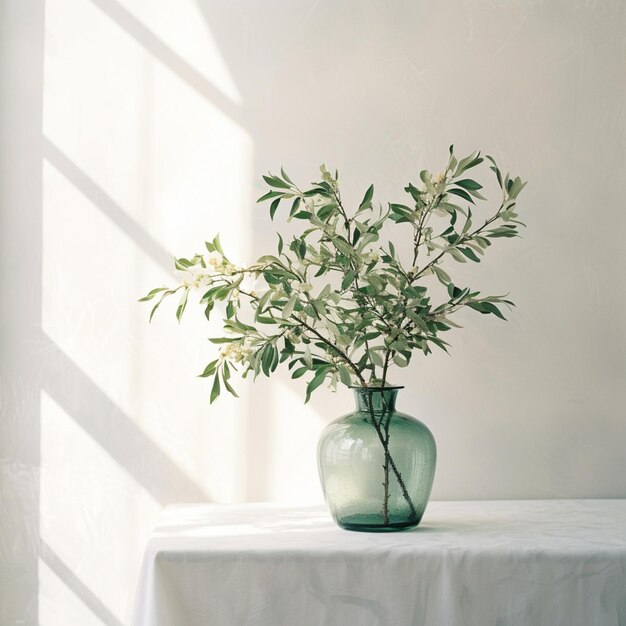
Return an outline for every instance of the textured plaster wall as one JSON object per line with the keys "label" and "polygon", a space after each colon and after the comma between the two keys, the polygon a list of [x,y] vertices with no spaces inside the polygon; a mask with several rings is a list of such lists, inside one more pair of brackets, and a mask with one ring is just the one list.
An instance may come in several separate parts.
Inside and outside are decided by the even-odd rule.
{"label": "textured plaster wall", "polygon": [[465,330],[452,333],[453,357],[437,354],[396,375],[393,382],[405,384],[399,407],[425,420],[437,438],[440,458],[433,496],[440,499],[626,497],[626,385],[625,263],[626,197],[626,5],[622,2],[468,0],[464,2],[111,0],[4,0],[0,5],[0,359],[0,624],[126,624],[143,545],[160,508],[175,501],[319,500],[314,453],[318,434],[327,420],[351,408],[350,394],[320,393],[304,408],[301,384],[286,377],[240,385],[241,400],[225,398],[209,408],[207,385],[194,377],[213,353],[205,338],[215,332],[194,309],[179,327],[169,306],[149,327],[138,296],[171,278],[170,256],[201,250],[204,239],[218,232],[235,260],[251,260],[274,245],[274,225],[253,200],[260,194],[260,174],[283,164],[294,178],[310,181],[322,161],[341,170],[347,199],[357,202],[371,181],[380,200],[400,200],[402,187],[424,167],[439,169],[452,142],[461,153],[481,147],[529,182],[519,202],[528,228],[523,239],[496,245],[484,264],[454,267],[458,281],[495,294],[508,290],[517,304],[507,323],[474,314],[462,315]]}

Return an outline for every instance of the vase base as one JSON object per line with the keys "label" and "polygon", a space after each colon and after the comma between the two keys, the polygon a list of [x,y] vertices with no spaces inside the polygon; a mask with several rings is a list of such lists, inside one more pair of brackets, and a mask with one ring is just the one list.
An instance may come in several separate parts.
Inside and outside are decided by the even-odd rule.
{"label": "vase base", "polygon": [[380,514],[354,514],[336,520],[338,525],[342,528],[346,530],[364,532],[394,532],[401,531],[413,528],[418,525],[420,520],[414,520],[410,521],[405,518],[398,520],[392,518],[385,524]]}

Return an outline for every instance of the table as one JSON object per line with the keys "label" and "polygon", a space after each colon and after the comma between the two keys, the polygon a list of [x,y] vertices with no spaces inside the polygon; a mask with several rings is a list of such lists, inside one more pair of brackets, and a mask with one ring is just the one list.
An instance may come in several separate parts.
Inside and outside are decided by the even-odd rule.
{"label": "table", "polygon": [[552,500],[540,501],[431,502],[419,527],[411,531],[383,534],[349,532],[334,526],[324,506],[284,506],[273,504],[222,505],[180,505],[166,508],[147,546],[138,585],[133,622],[135,626],[239,626],[326,625],[349,626],[389,625],[464,626],[626,626],[626,500]]}

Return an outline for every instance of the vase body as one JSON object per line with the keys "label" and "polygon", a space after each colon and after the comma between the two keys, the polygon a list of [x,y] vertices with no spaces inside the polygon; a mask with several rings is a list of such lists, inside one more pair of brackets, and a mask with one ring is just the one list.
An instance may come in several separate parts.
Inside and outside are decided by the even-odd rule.
{"label": "vase body", "polygon": [[344,529],[377,532],[400,530],[418,526],[429,499],[436,465],[436,445],[430,430],[419,420],[399,412],[394,408],[399,387],[375,388],[360,388],[353,388],[357,410],[330,423],[322,432],[318,447],[318,467],[325,499],[337,524]]}

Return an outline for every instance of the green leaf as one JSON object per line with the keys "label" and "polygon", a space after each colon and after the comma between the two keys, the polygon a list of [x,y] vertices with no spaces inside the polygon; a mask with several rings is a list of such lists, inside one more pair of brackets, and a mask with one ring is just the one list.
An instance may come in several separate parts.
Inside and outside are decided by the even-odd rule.
{"label": "green leaf", "polygon": [[321,386],[324,381],[328,371],[328,367],[319,369],[312,380],[308,384],[306,390],[305,405],[309,400],[312,392],[320,386]]}
{"label": "green leaf", "polygon": [[404,205],[394,204],[389,205],[391,213],[390,219],[397,223],[409,223],[413,222],[413,211]]}
{"label": "green leaf", "polygon": [[455,181],[455,184],[467,190],[474,190],[476,191],[482,189],[482,185],[475,181],[471,179],[465,179],[461,180]]}
{"label": "green leaf", "polygon": [[295,369],[292,374],[292,379],[297,379],[304,375],[306,372],[310,371],[308,367],[301,367],[296,369]]}
{"label": "green leaf", "polygon": [[368,352],[369,357],[371,361],[375,366],[382,367],[384,366],[384,361],[382,357],[379,352],[371,348]]}
{"label": "green leaf", "polygon": [[480,262],[480,259],[472,249],[468,247],[460,247],[459,249],[466,257],[475,262]]}
{"label": "green leaf", "polygon": [[410,182],[406,188],[405,186],[405,191],[409,193],[415,201],[417,203],[421,202],[421,192],[414,186],[413,186]]}
{"label": "green leaf", "polygon": [[269,264],[274,263],[280,265],[280,260],[279,258],[273,255],[271,255],[267,254],[269,255],[264,255],[258,258],[256,262],[262,264]]}
{"label": "green leaf", "polygon": [[490,302],[482,301],[480,302],[468,302],[467,305],[471,308],[478,311],[483,314],[493,314],[501,319],[506,321],[506,319],[501,312],[497,306]]}
{"label": "green leaf", "polygon": [[433,272],[434,272],[438,279],[443,285],[447,285],[450,281],[450,277],[445,270],[444,270],[436,265],[432,267]]}
{"label": "green leaf", "polygon": [[405,357],[399,354],[396,354],[393,358],[393,363],[399,367],[404,367],[408,366],[409,362],[409,360]]}
{"label": "green leaf", "polygon": [[279,178],[271,175],[267,176],[263,175],[263,179],[264,179],[266,183],[272,187],[284,189],[290,189],[290,185],[286,183]]}
{"label": "green leaf", "polygon": [[452,247],[447,250],[448,253],[458,262],[462,263],[466,263],[467,262],[465,256],[457,249]]}
{"label": "green leaf", "polygon": [[293,202],[292,205],[291,209],[289,213],[289,217],[293,217],[297,212],[301,202],[301,198],[300,197],[296,197]]}
{"label": "green leaf", "polygon": [[502,188],[504,186],[502,178],[501,173],[494,159],[490,156],[486,155],[486,158],[494,165],[489,168],[496,174],[499,186]]}
{"label": "green leaf", "polygon": [[446,342],[434,336],[431,336],[427,339],[436,345],[447,353],[448,352],[447,347],[449,344]]}
{"label": "green leaf", "polygon": [[216,290],[213,296],[213,300],[225,300],[230,292],[234,287],[231,283],[220,287]]}
{"label": "green leaf", "polygon": [[477,191],[475,190],[469,190],[468,192],[472,197],[477,198],[484,201],[488,199],[485,197]]}
{"label": "green leaf", "polygon": [[303,357],[303,361],[309,370],[310,369],[312,368],[312,357],[310,349],[310,348],[307,344]]}
{"label": "green leaf", "polygon": [[490,302],[482,302],[483,306],[486,312],[490,313],[495,315],[501,319],[506,321],[506,319],[497,306]]}
{"label": "green leaf", "polygon": [[278,323],[276,319],[272,317],[266,316],[261,316],[259,315],[257,319],[258,322],[262,324],[272,325],[276,325]]}
{"label": "green leaf", "polygon": [[498,238],[502,237],[509,238],[518,236],[515,225],[503,225],[503,226],[493,229],[487,232],[487,237],[492,238]]}
{"label": "green leaf", "polygon": [[220,242],[219,233],[213,240],[212,242],[215,249],[218,252],[224,257],[224,253]]}
{"label": "green leaf", "polygon": [[168,290],[164,292],[163,292],[160,298],[154,306],[151,311],[149,318],[150,323],[157,309],[163,301],[165,297],[174,293],[174,290]]}
{"label": "green leaf", "polygon": [[189,290],[185,289],[182,296],[179,304],[176,311],[176,317],[179,323],[181,319],[187,304]]}
{"label": "green leaf", "polygon": [[240,337],[218,337],[214,338],[208,338],[208,340],[212,343],[217,345],[222,344],[226,344],[235,342],[240,341]]}
{"label": "green leaf", "polygon": [[212,404],[218,396],[219,398],[220,390],[219,372],[216,372],[210,396],[210,404]]}
{"label": "green leaf", "polygon": [[516,177],[513,181],[508,190],[510,199],[515,199],[526,185],[527,183],[523,182],[520,177]]}
{"label": "green leaf", "polygon": [[262,369],[264,374],[269,377],[270,376],[270,372],[274,358],[274,349],[271,344],[267,344],[263,349],[262,358]]}
{"label": "green leaf", "polygon": [[303,193],[303,197],[312,197],[318,195],[325,197],[332,195],[328,190],[322,187],[316,187],[307,191]]}
{"label": "green leaf", "polygon": [[282,311],[282,317],[289,318],[292,314],[294,310],[295,305],[298,299],[297,293],[293,293],[285,306]]}
{"label": "green leaf", "polygon": [[154,298],[155,295],[161,292],[166,291],[169,289],[166,287],[161,287],[152,290],[145,296],[139,299],[138,301],[141,302],[148,301]]}
{"label": "green leaf", "polygon": [[358,273],[352,270],[346,273],[342,281],[341,288],[343,290],[347,290],[350,286],[354,281]]}
{"label": "green leaf", "polygon": [[370,206],[372,198],[373,198],[374,190],[374,186],[372,183],[368,189],[365,194],[363,199],[359,207],[359,210],[366,208]]}
{"label": "green leaf", "polygon": [[347,367],[342,364],[337,365],[337,369],[339,376],[341,382],[345,385],[349,387],[352,385],[352,379],[349,371]]}
{"label": "green leaf", "polygon": [[279,351],[276,345],[272,345],[272,362],[270,368],[272,373],[275,371],[279,363]]}
{"label": "green leaf", "polygon": [[480,156],[480,152],[475,152],[461,160],[458,164],[457,168],[453,176],[458,176],[463,172],[474,167],[479,164],[484,160]]}
{"label": "green leaf", "polygon": [[282,192],[274,191],[270,191],[265,194],[257,199],[257,203],[262,202],[269,199],[278,197],[282,197]]}
{"label": "green leaf", "polygon": [[409,207],[405,205],[396,203],[391,203],[390,202],[389,207],[392,212],[397,212],[401,214],[407,214],[412,213],[412,209]]}
{"label": "green leaf", "polygon": [[271,220],[273,220],[275,214],[280,202],[281,198],[279,198],[281,197],[277,198],[271,203],[269,211]]}
{"label": "green leaf", "polygon": [[224,361],[223,364],[222,368],[223,378],[224,382],[230,379],[231,374],[229,366],[227,361]]}
{"label": "green leaf", "polygon": [[205,378],[210,376],[215,373],[217,364],[218,364],[218,360],[217,359],[212,361],[207,365],[203,371],[198,377]]}
{"label": "green leaf", "polygon": [[236,320],[230,321],[228,325],[235,331],[243,334],[247,331],[256,332],[256,329],[254,327],[244,323],[241,320],[237,319]]}
{"label": "green leaf", "polygon": [[344,239],[340,237],[336,237],[338,238],[333,239],[333,243],[334,243],[336,247],[344,256],[349,257],[353,254],[353,247]]}
{"label": "green leaf", "polygon": [[473,204],[474,204],[474,201],[472,197],[463,189],[452,188],[447,190],[448,192],[463,198],[469,202]]}
{"label": "green leaf", "polygon": [[282,166],[281,167],[281,174],[284,180],[293,185],[293,182],[289,177],[284,170]]}
{"label": "green leaf", "polygon": [[225,377],[223,381],[225,387],[229,393],[231,393],[234,397],[239,398],[239,396],[226,378]]}
{"label": "green leaf", "polygon": [[317,211],[317,216],[321,221],[325,221],[337,210],[338,206],[336,203],[331,203],[323,206]]}
{"label": "green leaf", "polygon": [[365,343],[374,339],[380,337],[381,333],[378,331],[372,331],[374,332],[369,332],[362,335],[356,338],[354,342],[354,348],[358,348]]}
{"label": "green leaf", "polygon": [[179,259],[174,259],[175,268],[179,270],[183,271],[194,265],[191,261],[185,258],[177,258]]}
{"label": "green leaf", "polygon": [[278,238],[279,240],[277,250],[278,248],[278,253],[279,255],[282,254],[284,244],[282,236],[279,234],[278,233]]}
{"label": "green leaf", "polygon": [[462,230],[462,234],[466,234],[470,229],[472,225],[472,221],[471,217],[472,213],[468,206],[468,215],[465,223]]}

